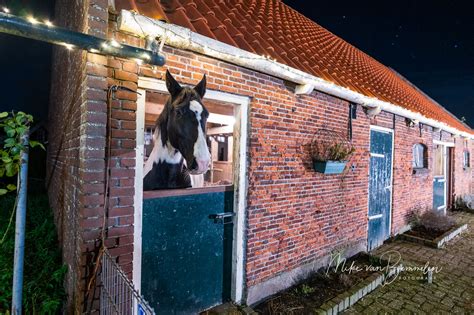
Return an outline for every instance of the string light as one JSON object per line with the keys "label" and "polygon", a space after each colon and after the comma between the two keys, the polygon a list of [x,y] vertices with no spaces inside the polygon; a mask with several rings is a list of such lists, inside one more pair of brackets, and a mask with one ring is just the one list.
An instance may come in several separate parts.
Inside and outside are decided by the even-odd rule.
{"label": "string light", "polygon": [[62,45],[66,47],[68,50],[72,50],[74,47],[74,45],[67,43],[62,43]]}
{"label": "string light", "polygon": [[115,39],[111,39],[113,40],[110,40],[110,44],[114,47],[118,48],[121,47],[120,43],[118,43]]}
{"label": "string light", "polygon": [[92,48],[89,50],[91,53],[99,53],[99,50]]}
{"label": "string light", "polygon": [[10,11],[7,7],[4,7],[2,8],[3,12],[8,13],[6,14],[10,13]]}
{"label": "string light", "polygon": [[30,23],[35,24],[39,23],[39,21],[32,16],[28,16],[27,19]]}
{"label": "string light", "polygon": [[100,45],[105,49],[108,49],[109,47],[109,45],[105,42]]}
{"label": "string light", "polygon": [[148,53],[143,53],[142,56],[143,58],[148,60],[152,58],[151,57]]}
{"label": "string light", "polygon": [[50,27],[54,26],[52,22],[48,20],[44,20],[44,24],[49,27]]}

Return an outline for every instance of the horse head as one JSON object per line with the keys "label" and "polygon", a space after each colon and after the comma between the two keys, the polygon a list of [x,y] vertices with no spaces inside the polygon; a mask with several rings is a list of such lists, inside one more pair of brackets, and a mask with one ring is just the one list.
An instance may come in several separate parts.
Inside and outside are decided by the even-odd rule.
{"label": "horse head", "polygon": [[166,84],[170,97],[164,109],[167,112],[162,117],[167,119],[161,126],[161,138],[163,144],[169,143],[173,148],[179,151],[184,158],[190,174],[202,174],[208,171],[211,157],[209,151],[206,140],[206,124],[209,113],[202,102],[206,89],[206,75],[194,88],[186,87],[182,87],[173,77],[168,70],[166,73]]}

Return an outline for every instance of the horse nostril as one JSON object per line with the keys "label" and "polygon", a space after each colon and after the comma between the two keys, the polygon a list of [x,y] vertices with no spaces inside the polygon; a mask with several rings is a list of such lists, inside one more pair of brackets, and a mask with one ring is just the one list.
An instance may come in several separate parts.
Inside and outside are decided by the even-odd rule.
{"label": "horse nostril", "polygon": [[194,158],[192,162],[191,167],[190,169],[193,170],[197,170],[198,168],[198,164],[195,158]]}

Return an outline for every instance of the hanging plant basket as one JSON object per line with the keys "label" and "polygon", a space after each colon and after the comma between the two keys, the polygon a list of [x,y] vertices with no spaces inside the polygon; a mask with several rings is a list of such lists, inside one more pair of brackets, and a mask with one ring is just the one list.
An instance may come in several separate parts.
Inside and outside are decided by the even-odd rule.
{"label": "hanging plant basket", "polygon": [[320,173],[327,174],[341,174],[344,170],[347,163],[347,161],[313,161],[313,167],[315,171]]}
{"label": "hanging plant basket", "polygon": [[354,148],[346,138],[337,132],[335,131],[323,128],[318,130],[314,135],[311,144],[310,154],[313,161],[313,167],[316,172],[327,174],[341,174],[344,170],[350,155],[354,152]]}

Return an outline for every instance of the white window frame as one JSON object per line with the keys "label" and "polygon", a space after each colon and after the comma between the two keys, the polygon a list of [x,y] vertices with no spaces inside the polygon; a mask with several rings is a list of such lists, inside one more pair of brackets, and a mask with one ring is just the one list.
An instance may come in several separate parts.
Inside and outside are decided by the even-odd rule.
{"label": "white window frame", "polygon": [[[234,218],[234,233],[232,267],[232,278],[231,297],[234,302],[238,303],[242,303],[244,296],[245,278],[245,226],[247,198],[248,176],[248,161],[247,157],[249,112],[250,98],[246,96],[242,96],[214,90],[207,89],[205,99],[236,104],[236,122],[240,127],[238,177],[234,176],[234,196],[235,201],[234,210],[237,214]],[[136,117],[136,153],[135,186],[134,243],[133,266],[133,282],[138,291],[141,292],[142,246],[143,177],[143,163],[138,162],[144,160],[144,134],[146,90],[168,93],[165,81],[151,78],[140,77],[138,81],[138,92],[142,95],[138,95]]]}
{"label": "white window frame", "polygon": [[[448,185],[450,185],[449,181],[448,166],[448,157],[449,159],[448,148],[451,147],[455,147],[455,143],[437,140],[433,140],[433,144],[437,145],[441,145],[443,148],[444,166],[443,164],[444,172],[444,179],[443,179],[445,183],[444,196],[444,205],[438,207],[437,210],[443,210],[444,214],[446,214],[448,198],[448,189],[449,189]],[[435,178],[440,178],[443,176],[433,176],[433,182],[437,179]]]}
{"label": "white window frame", "polygon": [[471,159],[470,155],[470,151],[467,149],[466,148],[463,152],[463,169],[469,169],[471,167],[471,163],[470,159]]}

